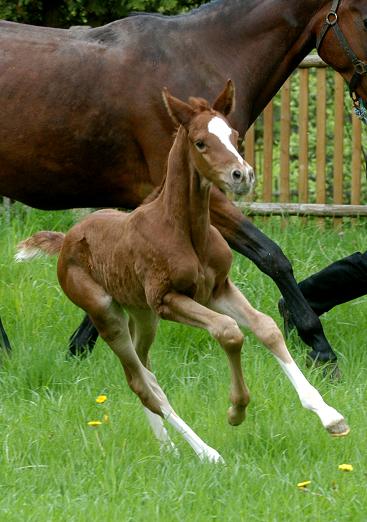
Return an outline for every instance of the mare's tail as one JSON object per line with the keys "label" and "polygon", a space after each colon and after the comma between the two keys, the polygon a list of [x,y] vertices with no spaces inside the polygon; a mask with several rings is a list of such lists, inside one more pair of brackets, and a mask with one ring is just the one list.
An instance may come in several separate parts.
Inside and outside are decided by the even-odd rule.
{"label": "mare's tail", "polygon": [[24,240],[17,245],[17,252],[14,259],[18,262],[26,261],[43,254],[50,255],[56,255],[60,253],[64,240],[66,234],[59,232],[41,231]]}

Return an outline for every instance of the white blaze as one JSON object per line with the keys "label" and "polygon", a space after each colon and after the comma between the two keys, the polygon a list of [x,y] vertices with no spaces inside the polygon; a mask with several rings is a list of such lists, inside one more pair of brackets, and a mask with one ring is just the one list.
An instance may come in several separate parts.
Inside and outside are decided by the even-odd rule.
{"label": "white blaze", "polygon": [[230,137],[232,133],[232,130],[227,124],[224,120],[216,116],[210,120],[208,124],[208,131],[218,137],[221,142],[237,159],[244,166],[244,161],[236,149],[230,141]]}

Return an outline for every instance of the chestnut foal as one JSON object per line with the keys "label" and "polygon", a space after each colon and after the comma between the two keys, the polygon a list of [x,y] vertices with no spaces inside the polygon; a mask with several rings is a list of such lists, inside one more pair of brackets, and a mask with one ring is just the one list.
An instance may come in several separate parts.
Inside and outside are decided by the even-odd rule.
{"label": "chestnut foal", "polygon": [[230,127],[225,117],[233,108],[234,90],[230,80],[212,107],[202,98],[190,98],[188,104],[172,96],[164,89],[163,98],[170,115],[179,128],[168,158],[166,178],[154,199],[128,214],[114,210],[104,210],[93,213],[65,234],[41,231],[19,244],[18,261],[30,258],[42,251],[48,254],[59,254],[58,277],[65,294],[90,315],[99,333],[120,359],[129,385],[142,402],[154,433],[163,446],[176,449],[163,425],[163,418],[180,432],[201,459],[217,462],[223,460],[217,451],[206,445],[174,411],[149,368],[148,351],[154,339],[158,320],[162,318],[206,329],[219,343],[227,354],[231,373],[230,406],[228,413],[229,424],[238,425],[244,420],[249,394],[242,375],[241,362],[242,333],[238,325],[251,329],[276,358],[295,388],[303,406],[315,412],[331,435],[346,435],[349,429],[342,416],[334,409],[327,405],[299,370],[288,351],[281,333],[273,320],[252,307],[228,277],[232,259],[231,250],[216,228],[210,225],[209,199],[212,182],[222,190],[243,193],[250,191],[254,180],[253,171],[237,152],[238,133]]}

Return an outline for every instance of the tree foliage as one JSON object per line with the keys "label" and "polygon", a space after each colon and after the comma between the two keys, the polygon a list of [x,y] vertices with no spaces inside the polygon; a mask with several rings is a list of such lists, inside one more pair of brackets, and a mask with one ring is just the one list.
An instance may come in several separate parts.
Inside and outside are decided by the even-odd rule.
{"label": "tree foliage", "polygon": [[186,1],[180,0],[14,0],[0,0],[0,18],[18,22],[57,27],[68,27],[72,25],[87,25],[98,26],[126,16],[133,11],[139,11],[158,12],[166,14],[175,14],[198,6],[205,2],[201,0],[190,0]]}

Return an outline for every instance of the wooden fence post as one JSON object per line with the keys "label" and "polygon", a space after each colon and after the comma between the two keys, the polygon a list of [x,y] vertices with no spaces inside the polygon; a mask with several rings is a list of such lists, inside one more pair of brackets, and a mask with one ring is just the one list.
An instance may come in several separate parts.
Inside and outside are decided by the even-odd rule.
{"label": "wooden fence post", "polygon": [[[316,55],[310,55],[303,60],[296,72],[299,76],[299,88],[298,113],[296,117],[290,112],[293,105],[291,87],[294,83],[290,77],[281,89],[280,98],[280,122],[274,121],[274,114],[278,115],[278,102],[271,101],[265,109],[260,123],[252,125],[245,139],[246,158],[254,167],[258,175],[262,176],[262,193],[256,195],[262,199],[263,203],[240,205],[250,210],[252,214],[268,215],[272,212],[279,215],[313,215],[320,216],[320,222],[327,216],[334,216],[334,223],[340,224],[342,215],[355,216],[367,215],[361,209],[362,196],[361,161],[361,122],[353,115],[351,120],[352,140],[351,148],[344,148],[344,129],[350,117],[344,115],[344,97],[345,87],[343,78],[334,71],[333,98],[328,93],[330,86],[328,82],[327,65]],[[298,172],[297,183],[298,189],[295,194],[290,176],[294,175],[289,166],[297,160],[293,149],[290,157],[290,146],[294,147],[295,139],[298,140]],[[316,88],[311,99],[315,98],[316,118],[312,123],[317,129],[310,128],[309,106],[310,92],[310,77]],[[263,146],[262,153],[256,142],[262,124],[262,140]],[[334,110],[334,126],[332,130],[326,116]],[[350,165],[345,165],[345,150],[350,158]],[[310,68],[316,68],[316,78],[309,73]],[[343,176],[344,170],[349,174],[347,182]],[[332,179],[327,175],[332,164]],[[292,203],[296,195],[299,203]],[[295,129],[295,121],[298,121],[298,130]],[[311,130],[313,139],[308,139]],[[332,189],[331,194],[327,182]]]}

